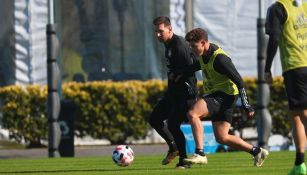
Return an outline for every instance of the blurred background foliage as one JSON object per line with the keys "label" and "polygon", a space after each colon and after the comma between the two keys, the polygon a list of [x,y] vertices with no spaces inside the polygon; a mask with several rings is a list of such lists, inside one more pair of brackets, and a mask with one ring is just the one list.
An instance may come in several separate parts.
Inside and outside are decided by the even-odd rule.
{"label": "blurred background foliage", "polygon": [[[119,82],[107,81],[96,81],[83,83],[77,82],[64,83],[62,87],[62,95],[64,100],[72,100],[78,107],[79,111],[75,117],[75,136],[81,137],[88,136],[99,139],[107,139],[113,144],[124,143],[132,139],[141,139],[146,137],[149,127],[147,121],[151,111],[165,90],[166,86],[166,81],[156,80],[149,80],[145,81],[123,81]],[[30,85],[25,87],[17,86],[8,86],[0,88],[0,96],[2,103],[1,111],[3,114],[3,127],[9,130],[10,138],[18,142],[24,141],[31,144],[39,143],[47,138],[47,110],[46,106],[47,94],[46,86]],[[269,107],[273,122],[273,128],[272,133],[287,136],[290,131],[290,125],[287,119],[287,100],[284,92],[283,79],[280,77],[275,78],[271,87],[271,99]],[[244,80],[250,102],[256,108],[257,87],[255,78],[244,78]],[[197,84],[202,94],[202,81]],[[255,119],[248,123],[250,123],[255,126]]]}

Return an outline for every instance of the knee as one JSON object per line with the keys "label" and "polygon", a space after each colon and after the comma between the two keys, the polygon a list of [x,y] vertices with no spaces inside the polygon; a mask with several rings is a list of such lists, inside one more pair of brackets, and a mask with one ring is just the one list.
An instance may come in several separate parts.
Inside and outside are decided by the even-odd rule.
{"label": "knee", "polygon": [[228,137],[224,135],[216,135],[218,136],[214,136],[216,137],[216,141],[221,144],[227,144],[228,142]]}
{"label": "knee", "polygon": [[189,121],[192,121],[200,117],[193,111],[189,111],[187,114],[187,117]]}

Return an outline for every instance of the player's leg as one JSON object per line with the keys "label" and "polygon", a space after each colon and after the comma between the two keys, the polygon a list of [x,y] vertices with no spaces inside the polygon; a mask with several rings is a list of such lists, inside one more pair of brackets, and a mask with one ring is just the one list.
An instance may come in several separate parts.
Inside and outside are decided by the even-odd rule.
{"label": "player's leg", "polygon": [[217,122],[212,122],[214,134],[217,141],[218,142],[221,144],[227,145],[235,149],[242,151],[248,152],[253,149],[253,145],[250,144],[241,139],[241,138],[234,135],[230,135],[229,133],[230,125],[231,127],[230,123],[223,121],[215,121]]}
{"label": "player's leg", "polygon": [[233,110],[237,100],[237,95],[230,95],[223,93],[219,92],[221,93],[216,93],[214,98],[218,102],[215,104],[220,104],[220,108],[210,113],[211,115],[213,126],[214,133],[216,138],[219,143],[227,145],[238,150],[244,151],[250,153],[254,158],[254,165],[258,167],[258,166],[262,166],[263,163],[269,154],[268,151],[259,147],[254,146],[246,142],[240,138],[240,137],[229,134],[229,130],[231,126],[233,114]]}
{"label": "player's leg", "polygon": [[168,120],[168,128],[174,137],[174,140],[177,146],[179,153],[179,161],[176,165],[176,168],[181,169],[183,169],[190,168],[190,164],[185,163],[183,160],[187,158],[186,147],[186,141],[183,133],[180,127],[183,122],[187,122],[188,120],[186,116],[188,110],[189,100],[188,96],[180,91],[174,95],[174,102],[175,100],[173,111]]}
{"label": "player's leg", "polygon": [[306,166],[304,162],[304,156],[306,141],[306,132],[304,124],[306,119],[305,112],[303,111],[295,111],[291,110],[289,113],[289,116],[292,123],[292,127],[293,129],[292,131],[296,149],[295,164],[293,168],[290,172],[289,175],[306,174]]}
{"label": "player's leg", "polygon": [[191,126],[196,146],[194,155],[190,158],[185,159],[185,162],[196,164],[207,164],[207,158],[203,151],[204,147],[204,131],[201,119],[204,116],[208,116],[209,112],[208,110],[206,101],[201,98],[196,101],[196,102],[190,109],[187,114],[188,119]]}
{"label": "player's leg", "polygon": [[[301,119],[302,120],[305,128],[305,132],[307,132],[307,109],[305,109],[303,110],[303,113],[301,117]],[[306,133],[306,136],[307,136],[307,133]]]}
{"label": "player's leg", "polygon": [[151,114],[149,119],[149,123],[166,142],[168,145],[169,149],[166,156],[162,161],[162,164],[165,165],[169,164],[178,154],[177,146],[176,145],[173,136],[165,124],[165,122],[169,116],[171,112],[170,109],[171,109],[173,104],[172,103],[169,98],[168,94],[165,94],[165,95],[157,104],[154,108],[152,113]]}
{"label": "player's leg", "polygon": [[183,133],[180,127],[183,122],[188,122],[187,115],[187,113],[191,106],[196,102],[197,98],[197,91],[196,87],[191,86],[190,84],[186,83],[187,86],[184,87],[176,92],[174,92],[174,105],[173,112],[170,116],[168,120],[168,125],[169,129],[174,136],[177,136],[174,139],[176,143],[179,153],[179,161],[176,165],[176,168],[181,169],[183,169],[190,168],[190,164],[184,161],[187,157],[186,148],[186,141]]}
{"label": "player's leg", "polygon": [[289,112],[291,123],[292,121],[293,132],[293,136],[296,147],[296,151],[299,153],[304,153],[305,149],[306,141],[306,134],[304,125],[302,119],[301,121],[301,117],[302,113],[300,112],[291,111]]}
{"label": "player's leg", "polygon": [[264,161],[267,157],[269,153],[268,152],[268,151],[262,148],[254,146],[246,142],[240,138],[240,137],[229,134],[230,124],[229,122],[223,121],[215,121],[217,122],[213,122],[213,128],[216,140],[221,144],[227,145],[233,148],[238,150],[247,152],[254,156],[254,166],[258,166],[256,167],[262,166],[262,165]]}
{"label": "player's leg", "polygon": [[190,167],[190,165],[185,163],[183,160],[186,158],[187,158],[186,147],[186,141],[183,133],[181,129],[180,128],[182,121],[180,116],[176,115],[176,117],[170,117],[168,120],[168,128],[171,133],[175,136],[174,139],[175,142],[177,146],[179,153],[179,161],[176,165],[176,168],[181,169],[191,168]]}
{"label": "player's leg", "polygon": [[204,131],[202,123],[200,119],[200,117],[204,115],[208,115],[208,111],[206,102],[202,99],[199,99],[192,107],[189,111],[187,115],[188,115],[188,119],[190,124],[191,124],[194,138],[195,140],[196,149],[203,149],[204,137]]}
{"label": "player's leg", "polygon": [[296,147],[296,153],[294,165],[293,169],[290,171],[289,175],[306,174],[306,166],[304,162],[304,155],[306,140],[306,123],[307,117],[306,113],[307,107],[307,67],[303,67],[305,68],[300,68],[291,70],[284,73],[284,79],[285,87],[288,99],[290,121],[292,122],[292,131],[294,140]]}

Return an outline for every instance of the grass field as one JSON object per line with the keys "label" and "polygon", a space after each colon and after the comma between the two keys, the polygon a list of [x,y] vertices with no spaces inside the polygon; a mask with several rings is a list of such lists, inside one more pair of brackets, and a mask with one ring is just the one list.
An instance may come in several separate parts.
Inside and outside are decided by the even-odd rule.
{"label": "grass field", "polygon": [[263,167],[257,168],[252,166],[251,156],[249,154],[242,152],[235,152],[225,153],[209,154],[208,157],[209,163],[206,165],[193,165],[191,169],[183,170],[174,169],[176,161],[166,166],[159,165],[163,155],[146,156],[144,155],[136,155],[135,159],[132,165],[128,167],[119,167],[113,163],[111,156],[107,157],[93,157],[71,158],[59,158],[21,159],[0,159],[0,174],[11,175],[72,175],[151,175],[178,175],[176,174],[185,175],[280,175],[287,174],[293,164],[294,152],[284,151],[279,152],[271,152]]}

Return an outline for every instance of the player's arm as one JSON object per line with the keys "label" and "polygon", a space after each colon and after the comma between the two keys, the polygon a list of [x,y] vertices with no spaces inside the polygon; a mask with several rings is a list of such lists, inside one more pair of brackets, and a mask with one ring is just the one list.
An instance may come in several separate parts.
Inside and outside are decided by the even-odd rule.
{"label": "player's arm", "polygon": [[194,62],[196,63],[191,64],[180,70],[178,70],[175,72],[174,73],[175,78],[175,82],[179,82],[183,81],[188,77],[189,77],[199,70],[201,70],[201,67],[199,61]]}
{"label": "player's arm", "polygon": [[243,81],[240,75],[232,62],[230,58],[225,55],[221,54],[218,54],[216,58],[213,65],[215,70],[221,74],[223,74],[227,76],[229,78],[235,83],[239,90],[239,92],[241,99],[242,104],[244,109],[249,117],[253,117],[254,113],[254,110],[250,104],[249,104]]}
{"label": "player's arm", "polygon": [[265,78],[268,83],[272,83],[272,79],[271,68],[274,57],[276,54],[278,46],[278,43],[280,39],[283,29],[283,25],[287,18],[287,14],[284,8],[280,3],[276,2],[268,8],[266,20],[265,32],[269,35],[269,39],[267,48],[266,53],[265,74]]}
{"label": "player's arm", "polygon": [[272,77],[271,68],[274,57],[276,54],[278,46],[278,44],[276,40],[277,39],[271,36],[269,38],[266,54],[267,55],[265,65],[265,78],[268,83],[272,83]]}
{"label": "player's arm", "polygon": [[197,59],[195,54],[193,54],[193,52],[184,46],[182,44],[182,46],[177,48],[176,57],[178,61],[182,61],[181,62],[182,67],[178,67],[173,73],[174,73],[175,81],[178,82],[184,81],[189,77],[193,76],[195,72],[201,69],[200,65]]}

